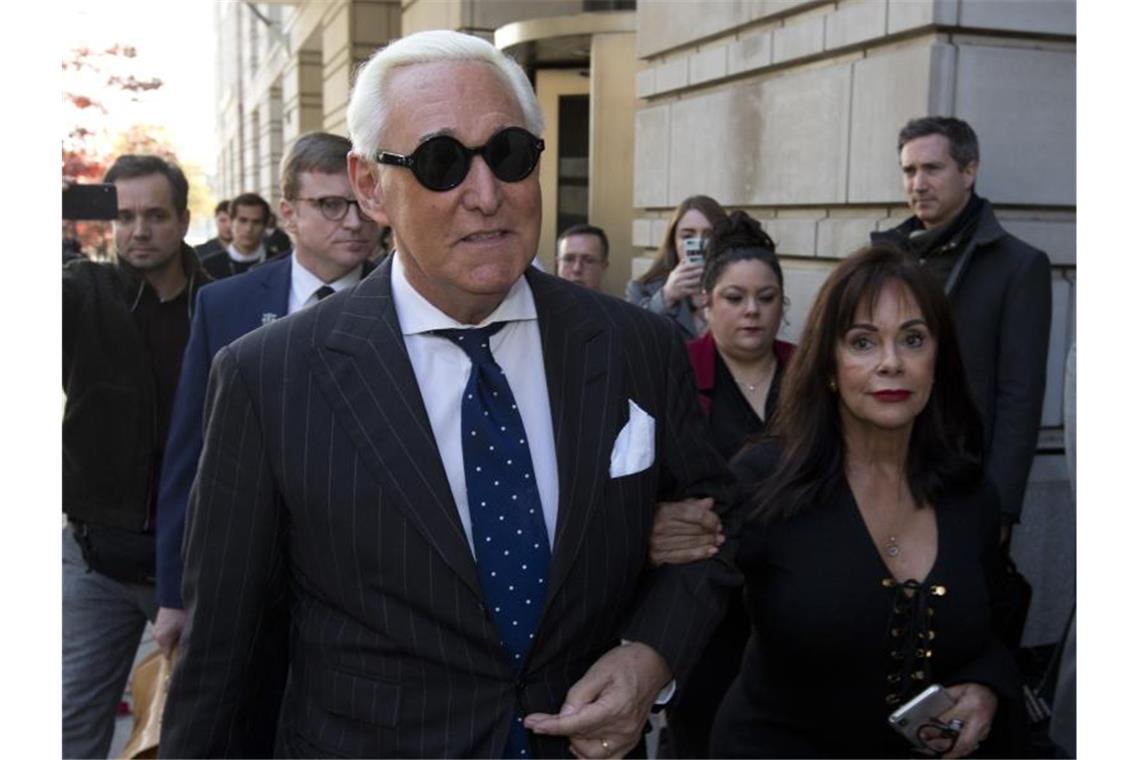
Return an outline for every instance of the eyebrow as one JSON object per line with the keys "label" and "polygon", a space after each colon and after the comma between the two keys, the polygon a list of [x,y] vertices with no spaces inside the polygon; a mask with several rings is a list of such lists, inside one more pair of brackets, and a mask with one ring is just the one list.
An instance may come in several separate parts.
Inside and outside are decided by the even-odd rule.
{"label": "eyebrow", "polygon": [[[875,332],[879,331],[878,327],[869,323],[855,323],[847,328],[847,332],[854,330],[865,330]],[[899,328],[901,330],[909,329],[916,326],[927,326],[925,320],[918,318],[904,322]]]}
{"label": "eyebrow", "polygon": [[[420,137],[417,143],[417,147],[430,140],[436,137],[444,136],[451,137],[467,147],[465,143],[456,136],[455,130],[449,127],[447,127],[428,133]],[[503,123],[496,125],[490,136],[492,136],[512,125]]]}
{"label": "eyebrow", "polygon": [[138,212],[145,213],[157,211],[164,211],[168,210],[166,206],[159,205],[149,206],[139,209],[129,206],[118,207],[118,213],[130,212],[134,213]]}
{"label": "eyebrow", "polygon": [[417,147],[434,138],[442,136],[455,137],[455,131],[450,128],[444,128],[426,134],[420,137],[417,143]]}

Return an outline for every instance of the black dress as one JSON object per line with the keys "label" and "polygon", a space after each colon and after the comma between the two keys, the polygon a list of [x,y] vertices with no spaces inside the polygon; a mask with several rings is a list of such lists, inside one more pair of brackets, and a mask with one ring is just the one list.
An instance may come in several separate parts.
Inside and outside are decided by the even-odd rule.
{"label": "black dress", "polygon": [[[899,584],[884,565],[845,479],[831,500],[781,523],[762,525],[752,519],[742,528],[737,561],[745,577],[745,594],[753,628],[740,673],[725,698],[714,724],[711,746],[714,757],[905,757],[911,755],[910,746],[887,725],[887,716],[901,703],[932,683],[953,684],[974,682],[990,687],[1000,700],[993,728],[978,755],[1014,755],[1023,716],[1020,705],[1020,682],[1012,654],[1000,644],[990,628],[989,588],[999,567],[999,513],[996,491],[987,483],[942,500],[935,506],[938,535],[937,557],[926,579]],[[744,453],[734,466],[741,483],[756,483],[770,473],[775,459],[774,447],[765,443]]]}

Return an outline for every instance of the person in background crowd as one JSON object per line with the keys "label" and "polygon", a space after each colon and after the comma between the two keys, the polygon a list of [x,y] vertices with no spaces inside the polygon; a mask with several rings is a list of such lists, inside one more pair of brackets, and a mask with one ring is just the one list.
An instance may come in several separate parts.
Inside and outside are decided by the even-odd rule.
{"label": "person in background crowd", "polygon": [[379,225],[379,237],[377,245],[370,259],[373,263],[379,263],[393,251],[395,247],[395,243],[391,227],[386,225]]}
{"label": "person in background crowd", "polygon": [[1048,256],[1008,233],[998,222],[990,203],[974,192],[980,157],[977,136],[969,124],[956,118],[933,116],[910,120],[898,135],[899,159],[907,200],[914,215],[892,230],[871,235],[872,242],[887,241],[902,247],[939,281],[950,300],[961,342],[969,385],[984,425],[984,467],[999,493],[1003,544],[1007,546],[1012,525],[1019,519],[1030,467],[1036,451],[1045,385],[1051,311],[1051,277]]}
{"label": "person in background crowd", "polygon": [[[352,145],[345,137],[319,132],[300,136],[287,151],[281,162],[282,193],[281,216],[294,241],[293,253],[240,276],[228,279],[201,290],[182,366],[160,485],[157,518],[157,597],[159,606],[154,638],[168,656],[182,634],[186,617],[181,597],[182,547],[187,505],[202,446],[203,413],[210,365],[216,352],[242,335],[274,319],[291,314],[359,281],[370,268],[366,258],[376,245],[379,228],[360,211],[348,180],[346,157]],[[255,714],[262,716],[241,732],[243,756],[271,756],[287,658],[287,611],[284,604],[267,612],[267,618],[276,622],[270,628],[282,634],[278,641],[269,637],[267,661],[279,667],[269,667],[262,675],[263,690]]]}
{"label": "person in background crowd", "polygon": [[250,333],[219,351],[212,365],[202,458],[188,508],[183,590],[188,616],[164,714],[161,754],[174,757],[224,756],[232,751],[250,699],[266,608],[282,595],[290,597],[290,671],[278,734],[283,753],[293,756],[440,757],[623,756],[641,743],[650,707],[675,675],[682,677],[701,650],[737,573],[722,558],[649,570],[644,559],[656,500],[710,495],[727,511],[730,473],[707,439],[683,345],[669,326],[638,309],[539,272],[530,265],[538,250],[542,203],[538,169],[543,121],[533,88],[520,66],[482,38],[439,29],[402,37],[375,54],[357,74],[347,114],[353,145],[348,167],[355,195],[370,218],[394,228],[398,251],[352,289]]}
{"label": "person in background crowd", "polygon": [[242,273],[264,262],[268,256],[263,239],[263,234],[271,214],[269,204],[257,193],[242,193],[230,202],[229,213],[231,222],[232,240],[224,250],[206,257],[202,262],[203,268],[216,280]]}
{"label": "person in background crowd", "polygon": [[[782,324],[785,302],[783,276],[772,239],[762,230],[760,223],[741,210],[714,225],[701,287],[707,303],[708,333],[687,343],[702,407],[709,420],[714,444],[725,459],[730,460],[746,442],[754,440],[764,431],[775,410],[783,371],[795,350],[793,345],[775,338]],[[741,658],[750,629],[742,593],[734,593],[726,614],[690,677],[667,707],[669,754],[675,757],[708,757],[712,721],[726,691],[739,671]],[[720,523],[708,500],[659,505],[651,538],[650,559],[656,564],[688,561],[706,556],[722,539]],[[710,542],[693,544],[693,536],[704,531]]]}
{"label": "person in background crowd", "polygon": [[195,247],[195,252],[200,261],[213,254],[223,252],[232,241],[232,235],[229,211],[230,200],[222,200],[217,203],[214,210],[214,216],[217,232],[216,236]]}
{"label": "person in background crowd", "polygon": [[603,229],[589,224],[578,224],[570,227],[559,236],[556,244],[557,276],[596,291],[601,290],[603,276],[608,266],[608,256],[609,246],[607,237]]}
{"label": "person in background crowd", "polygon": [[692,339],[704,334],[706,326],[700,301],[700,293],[704,264],[684,254],[685,241],[692,239],[701,241],[701,253],[714,224],[725,218],[725,211],[714,199],[701,195],[695,195],[685,199],[675,210],[665,236],[649,269],[639,278],[629,281],[626,291],[626,300],[669,318],[678,326],[684,338]]}
{"label": "person in background crowd", "polygon": [[713,727],[711,751],[717,757],[909,757],[916,750],[887,724],[890,713],[934,683],[945,687],[954,703],[922,731],[924,748],[949,759],[977,753],[998,757],[1020,756],[1025,722],[1020,677],[1013,657],[991,626],[991,592],[1001,568],[996,491],[981,469],[982,425],[969,394],[949,303],[935,281],[912,258],[890,246],[877,243],[840,262],[826,280],[810,312],[799,345],[784,380],[770,440],[744,450],[733,465],[750,513],[740,532],[737,563],[745,576],[745,593],[753,630],[739,675],[725,697]]}
{"label": "person in background crowd", "polygon": [[63,529],[62,638],[62,747],[64,758],[106,757],[112,739],[115,716],[146,622],[155,618],[155,507],[158,477],[183,350],[189,333],[193,298],[199,286],[208,280],[191,248],[183,240],[189,221],[187,179],[178,167],[155,155],[120,155],[103,178],[116,187],[119,214],[113,224],[118,263],[98,263],[82,258],[63,266],[62,363],[66,400],[63,423],[63,509],[69,524]]}
{"label": "person in background crowd", "polygon": [[263,242],[265,246],[268,259],[273,259],[289,252],[292,244],[288,235],[284,230],[279,227],[277,215],[270,211],[267,227],[263,235]]}

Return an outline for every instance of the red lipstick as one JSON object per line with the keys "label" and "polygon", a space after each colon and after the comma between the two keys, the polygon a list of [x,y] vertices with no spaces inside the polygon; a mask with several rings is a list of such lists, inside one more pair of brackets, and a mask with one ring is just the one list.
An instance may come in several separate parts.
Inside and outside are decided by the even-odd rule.
{"label": "red lipstick", "polygon": [[873,393],[874,397],[881,401],[893,403],[906,401],[912,395],[912,391],[893,389],[880,391]]}

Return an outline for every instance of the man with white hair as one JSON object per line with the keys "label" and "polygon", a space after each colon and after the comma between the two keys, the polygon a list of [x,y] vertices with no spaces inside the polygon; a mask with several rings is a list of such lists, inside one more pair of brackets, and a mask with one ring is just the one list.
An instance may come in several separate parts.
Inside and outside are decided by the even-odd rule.
{"label": "man with white hair", "polygon": [[723,509],[730,486],[727,472],[705,435],[684,347],[666,322],[644,311],[529,268],[538,246],[541,206],[538,173],[543,118],[523,70],[486,42],[452,31],[410,35],[375,54],[357,78],[347,115],[353,144],[348,171],[364,212],[395,231],[398,250],[357,286],[245,336],[218,353],[212,372],[204,450],[189,509],[183,590],[188,620],[164,718],[161,754],[180,757],[223,756],[233,748],[249,703],[266,606],[285,594],[291,607],[290,675],[282,707],[277,749],[286,756],[441,757],[621,756],[637,746],[651,705],[690,666],[720,614],[725,587],[738,579],[723,559],[650,570],[645,557],[656,500],[711,495]]}

